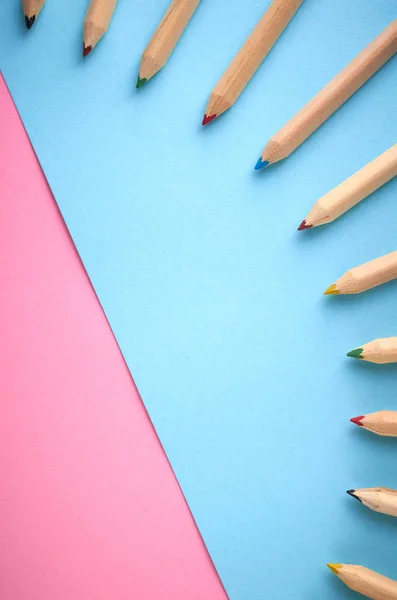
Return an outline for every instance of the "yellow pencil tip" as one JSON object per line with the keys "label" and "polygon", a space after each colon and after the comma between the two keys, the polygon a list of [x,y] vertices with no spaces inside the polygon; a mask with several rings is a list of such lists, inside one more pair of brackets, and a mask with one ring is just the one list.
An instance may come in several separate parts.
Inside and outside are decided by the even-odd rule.
{"label": "yellow pencil tip", "polygon": [[327,565],[334,574],[338,575],[339,573],[339,569],[343,568],[341,564],[334,564],[328,563]]}
{"label": "yellow pencil tip", "polygon": [[330,286],[324,291],[324,295],[335,295],[339,294],[339,292],[336,287],[336,285],[335,283]]}

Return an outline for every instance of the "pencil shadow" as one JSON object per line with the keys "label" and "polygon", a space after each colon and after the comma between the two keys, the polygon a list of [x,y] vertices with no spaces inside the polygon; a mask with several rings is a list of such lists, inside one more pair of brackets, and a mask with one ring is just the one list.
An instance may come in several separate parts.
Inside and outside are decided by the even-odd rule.
{"label": "pencil shadow", "polygon": [[352,430],[350,434],[353,442],[356,443],[358,448],[362,446],[371,447],[372,451],[379,449],[385,452],[393,452],[397,451],[397,438],[381,436],[352,424]]}
{"label": "pencil shadow", "polygon": [[351,359],[351,358],[345,362],[347,362],[347,368],[356,370],[360,368],[361,372],[371,374],[371,376],[380,372],[384,375],[387,374],[394,375],[392,374],[397,374],[397,363],[381,364],[371,363],[363,360]]}
{"label": "pencil shadow", "polygon": [[76,64],[82,65],[85,64],[89,63],[92,58],[90,54],[84,58],[83,53],[83,45],[82,34],[76,31],[75,39],[73,44],[74,48],[74,55],[76,59]]}
{"label": "pencil shadow", "polygon": [[[270,186],[282,176],[279,172],[283,167],[282,161],[256,171],[255,167],[256,160],[251,163],[249,167],[249,174],[248,176],[252,185],[258,186],[258,193],[262,194],[261,198],[274,204],[274,196],[263,196],[264,190],[264,185],[268,184]],[[258,153],[257,158],[260,157]]]}
{"label": "pencil shadow", "polygon": [[[363,391],[367,385],[372,391],[372,395],[368,399],[370,403],[373,399],[374,390],[378,389],[378,386],[384,386],[385,382],[393,388],[394,385],[397,389],[397,364],[393,363],[384,365],[380,365],[347,357],[345,357],[341,365],[342,376],[346,377],[353,381],[361,381],[363,385]],[[392,410],[397,410],[397,398],[394,406],[390,406],[390,399],[387,407],[383,406],[383,401],[380,399],[380,407],[384,409],[388,408]],[[374,439],[391,439],[373,434]],[[368,411],[364,405],[361,410],[361,415]],[[364,341],[356,340],[359,345]],[[346,350],[352,350],[353,346]]]}
{"label": "pencil shadow", "polygon": [[[353,600],[354,593],[346,586],[324,565],[323,568],[323,576],[317,580],[317,585],[314,590],[312,585],[307,591],[305,595],[305,600],[318,600],[325,595],[328,597],[328,593],[333,593],[332,597],[338,598],[344,600]],[[330,562],[337,562],[337,560],[341,560],[341,557],[332,558],[331,556]]]}
{"label": "pencil shadow", "polygon": [[[372,510],[353,498],[349,498],[346,494],[346,510],[351,514],[351,518],[356,520],[360,528],[368,527],[369,529],[375,527],[379,529],[384,528],[391,529],[397,533],[397,518],[392,516],[376,512]],[[367,485],[382,485],[378,482],[370,483]]]}
{"label": "pencil shadow", "polygon": [[[28,35],[32,33],[32,30],[36,27],[34,27],[30,30],[26,27],[25,20],[25,18],[23,10],[21,3],[16,2],[18,3],[15,3],[14,8],[17,14],[17,18],[18,26],[17,32],[19,36],[24,38]],[[36,23],[33,25],[35,26],[38,24]]]}
{"label": "pencil shadow", "polygon": [[[309,243],[313,244],[313,240],[317,240],[320,236],[324,236],[326,234],[325,230],[327,226],[321,226],[314,228],[310,228],[303,231],[296,231],[296,236],[295,240],[298,245],[301,244],[303,245]],[[297,223],[297,229],[300,223]]]}
{"label": "pencil shadow", "polygon": [[80,64],[90,63],[94,55],[90,53],[85,58],[83,55],[83,24],[86,12],[88,7],[88,3],[82,3],[85,5],[81,7],[81,18],[78,26],[74,28],[73,47],[73,55],[76,59],[76,64],[82,65]]}

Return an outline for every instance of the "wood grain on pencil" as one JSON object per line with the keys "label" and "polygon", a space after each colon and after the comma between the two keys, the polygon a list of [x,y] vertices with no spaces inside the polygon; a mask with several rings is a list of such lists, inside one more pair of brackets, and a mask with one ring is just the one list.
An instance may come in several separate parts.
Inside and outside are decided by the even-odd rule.
{"label": "wood grain on pencil", "polygon": [[352,489],[347,491],[348,494],[356,499],[365,506],[376,512],[395,517],[397,516],[397,491],[388,488],[378,487],[372,488]]}
{"label": "wood grain on pencil", "polygon": [[117,2],[117,0],[91,0],[84,20],[83,33],[83,56],[87,56],[99,41],[107,30],[110,24]]}
{"label": "wood grain on pencil", "polygon": [[349,588],[374,600],[397,600],[397,582],[362,566],[346,564],[328,564],[328,566]]}
{"label": "wood grain on pencil", "polygon": [[22,0],[22,6],[24,14],[26,27],[29,29],[31,28],[38,16],[45,3],[45,0]]}
{"label": "wood grain on pencil", "polygon": [[379,364],[397,363],[397,337],[390,337],[388,338],[379,338],[365,344],[347,353],[347,356],[361,360]]}
{"label": "wood grain on pencil", "polygon": [[311,210],[299,226],[298,230],[303,230],[325,224],[333,221],[383,185],[397,175],[397,143],[376,158],[322,197],[315,203]]}
{"label": "wood grain on pencil", "polygon": [[301,144],[349,98],[377,71],[397,52],[397,19],[395,19],[363,50],[311,100],[270,139],[257,163],[255,168],[259,169],[287,157]]}
{"label": "wood grain on pencil", "polygon": [[397,437],[397,411],[383,410],[369,414],[350,418],[351,422],[378,435],[388,437]]}
{"label": "wood grain on pencil", "polygon": [[190,20],[198,5],[201,0],[172,0],[166,12],[148,44],[143,53],[141,59],[136,87],[140,87],[152,77],[164,66]]}
{"label": "wood grain on pencil", "polygon": [[207,124],[232,106],[273,46],[304,0],[273,0],[269,7],[257,24],[254,29],[215,86],[211,92],[203,120],[203,125]]}
{"label": "wood grain on pencil", "polygon": [[362,265],[356,267],[348,271],[343,275],[334,283],[325,290],[324,295],[349,294],[357,294],[397,278],[397,250],[384,256],[375,259]]}

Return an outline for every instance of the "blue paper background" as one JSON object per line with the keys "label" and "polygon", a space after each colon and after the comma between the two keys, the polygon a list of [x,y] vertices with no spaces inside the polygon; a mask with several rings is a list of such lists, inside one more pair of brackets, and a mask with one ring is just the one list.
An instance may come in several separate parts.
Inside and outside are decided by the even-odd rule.
{"label": "blue paper background", "polygon": [[204,0],[163,71],[139,91],[134,88],[141,53],[166,8],[167,0],[120,0],[109,31],[87,59],[81,57],[81,30],[87,2],[49,0],[31,31],[26,31],[19,2],[3,0],[0,7],[0,41],[1,67],[50,184],[208,548],[231,599],[329,600],[354,597],[325,567],[326,561],[363,564],[397,579],[397,520],[371,512],[344,494],[347,488],[380,485],[397,487],[397,441],[378,438],[349,424],[349,417],[381,409],[397,409],[397,367],[363,364],[343,357],[346,351],[377,337],[396,335],[396,281],[357,297],[322,297],[322,291],[347,269],[397,248],[397,180],[391,182],[345,216],[327,227],[298,234],[296,228],[317,198],[397,141],[397,61],[395,57],[288,159],[261,173],[252,170],[267,140],[397,15],[397,3],[389,0],[306,0],[238,102],[224,117],[202,129],[200,124],[210,90],[269,3],[256,0]]}

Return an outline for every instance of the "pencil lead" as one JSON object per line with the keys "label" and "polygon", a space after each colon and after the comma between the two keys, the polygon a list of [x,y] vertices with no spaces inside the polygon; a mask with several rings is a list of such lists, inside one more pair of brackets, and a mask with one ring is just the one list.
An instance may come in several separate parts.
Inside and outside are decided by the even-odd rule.
{"label": "pencil lead", "polygon": [[358,416],[350,419],[351,422],[361,427],[363,427],[363,423],[360,422],[364,419],[364,415],[362,416]]}
{"label": "pencil lead", "polygon": [[298,228],[298,231],[301,231],[307,229],[312,228],[312,225],[308,225],[306,224],[306,220],[304,219],[301,223]]}
{"label": "pencil lead", "polygon": [[83,44],[83,57],[85,57],[91,52],[92,48],[92,46],[91,45],[87,46],[84,45],[84,42]]}
{"label": "pencil lead", "polygon": [[349,490],[348,489],[346,493],[356,499],[361,503],[361,499],[357,496],[355,492],[357,492],[353,489]]}
{"label": "pencil lead", "polygon": [[334,564],[328,563],[327,565],[334,574],[338,575],[339,573],[339,569],[343,568],[341,564]]}
{"label": "pencil lead", "polygon": [[268,166],[269,165],[269,161],[263,160],[262,161],[262,157],[260,157],[257,162],[255,166],[255,170],[259,170],[260,169]]}
{"label": "pencil lead", "polygon": [[338,295],[339,293],[339,292],[336,287],[336,285],[335,283],[331,285],[324,291],[324,295]]}
{"label": "pencil lead", "polygon": [[206,125],[212,121],[217,117],[217,114],[212,114],[214,115],[207,116],[207,114],[204,114],[203,121],[202,119],[202,124],[203,126]]}
{"label": "pencil lead", "polygon": [[362,352],[363,354],[363,348],[357,348],[347,353],[347,356],[350,357],[358,359],[363,359]]}
{"label": "pencil lead", "polygon": [[31,28],[35,21],[36,17],[35,15],[34,15],[30,17],[29,18],[26,14],[25,17],[25,22],[27,29],[31,29]]}
{"label": "pencil lead", "polygon": [[147,82],[147,78],[140,78],[139,74],[138,74],[136,86],[136,88],[140,88],[141,87]]}

